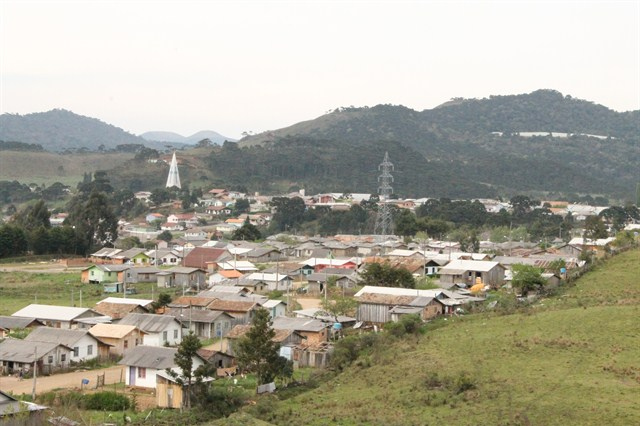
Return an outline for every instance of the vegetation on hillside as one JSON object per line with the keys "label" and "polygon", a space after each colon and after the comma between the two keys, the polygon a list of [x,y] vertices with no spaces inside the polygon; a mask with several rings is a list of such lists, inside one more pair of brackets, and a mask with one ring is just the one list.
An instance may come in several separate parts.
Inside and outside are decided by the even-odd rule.
{"label": "vegetation on hillside", "polygon": [[[245,138],[239,142],[240,146],[262,146],[290,138],[312,138],[321,141],[336,141],[342,147],[353,144],[369,144],[373,141],[397,142],[418,152],[425,168],[443,166],[455,172],[459,179],[491,185],[493,190],[506,195],[526,191],[575,192],[612,195],[632,199],[637,179],[636,167],[640,153],[637,130],[640,112],[617,113],[603,106],[572,98],[551,90],[540,90],[530,94],[509,96],[494,96],[488,99],[457,100],[434,109],[418,112],[402,106],[380,105],[369,108],[343,108],[314,120],[296,124],[290,127]],[[547,136],[523,137],[518,132],[574,132],[572,137],[560,138]],[[422,181],[426,188],[441,185],[441,180]],[[453,192],[456,185],[445,182],[446,191]],[[398,192],[403,193],[405,185],[398,183]],[[599,135],[611,138],[599,139],[585,135]]]}
{"label": "vegetation on hillside", "polygon": [[636,278],[640,272],[639,252],[635,250],[618,255],[581,278],[560,296],[543,300],[533,305],[505,311],[493,311],[432,322],[421,332],[410,320],[392,327],[389,336],[366,334],[360,339],[347,337],[335,354],[342,372],[315,389],[291,398],[270,397],[269,401],[243,411],[277,425],[299,424],[317,425],[330,423],[348,425],[371,424],[601,424],[626,425],[640,423],[640,409],[634,402],[640,394],[640,373],[636,366],[640,353],[637,344],[638,328],[634,326],[640,301],[640,288]]}

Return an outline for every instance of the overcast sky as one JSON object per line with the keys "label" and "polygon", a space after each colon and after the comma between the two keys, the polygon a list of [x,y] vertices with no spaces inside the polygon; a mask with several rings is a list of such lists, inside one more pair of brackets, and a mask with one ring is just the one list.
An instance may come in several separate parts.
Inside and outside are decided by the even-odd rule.
{"label": "overcast sky", "polygon": [[135,134],[153,130],[173,131],[187,136],[205,128],[238,138],[242,132],[272,130],[317,117],[339,106],[371,106],[382,103],[401,104],[417,110],[430,109],[454,97],[476,98],[529,92],[547,87],[621,111],[640,109],[640,1],[508,1],[496,2],[474,1],[305,1],[112,1],[0,0],[0,112],[25,114],[63,108],[113,124]]}

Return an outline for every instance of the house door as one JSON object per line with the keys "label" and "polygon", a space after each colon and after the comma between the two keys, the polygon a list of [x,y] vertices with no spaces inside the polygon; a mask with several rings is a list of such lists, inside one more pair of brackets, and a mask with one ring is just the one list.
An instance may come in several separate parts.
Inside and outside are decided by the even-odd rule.
{"label": "house door", "polygon": [[173,389],[172,387],[168,387],[167,390],[167,406],[170,408],[174,408],[173,405]]}
{"label": "house door", "polygon": [[129,386],[135,386],[136,368],[137,367],[131,366],[130,365],[129,372]]}

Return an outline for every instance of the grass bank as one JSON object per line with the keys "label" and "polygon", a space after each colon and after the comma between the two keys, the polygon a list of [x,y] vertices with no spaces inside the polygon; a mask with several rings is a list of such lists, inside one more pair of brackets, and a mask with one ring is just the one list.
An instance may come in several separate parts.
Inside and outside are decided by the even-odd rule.
{"label": "grass bank", "polygon": [[617,425],[640,424],[640,344],[640,327],[637,320],[640,310],[640,251],[634,250],[615,257],[584,276],[559,296],[542,300],[525,311],[510,315],[487,313],[447,319],[447,326],[432,329],[425,334],[397,340],[374,351],[316,389],[285,400],[274,397],[269,409],[262,412],[245,410],[262,420],[281,425],[303,424],[316,425],[333,424],[348,425],[467,424],[524,425],[609,424]]}

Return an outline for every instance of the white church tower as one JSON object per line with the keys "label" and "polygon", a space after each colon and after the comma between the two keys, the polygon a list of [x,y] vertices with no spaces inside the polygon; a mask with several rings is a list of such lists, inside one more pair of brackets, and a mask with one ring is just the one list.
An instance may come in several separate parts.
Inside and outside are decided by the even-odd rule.
{"label": "white church tower", "polygon": [[166,187],[169,188],[174,187],[181,188],[179,173],[177,163],[175,151],[174,151],[167,180]]}

